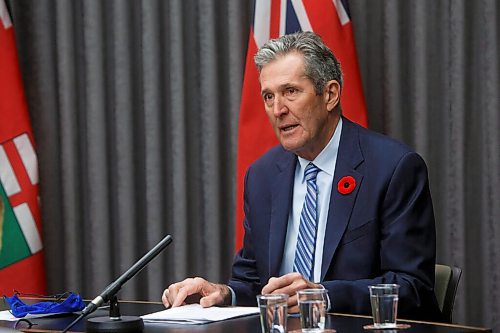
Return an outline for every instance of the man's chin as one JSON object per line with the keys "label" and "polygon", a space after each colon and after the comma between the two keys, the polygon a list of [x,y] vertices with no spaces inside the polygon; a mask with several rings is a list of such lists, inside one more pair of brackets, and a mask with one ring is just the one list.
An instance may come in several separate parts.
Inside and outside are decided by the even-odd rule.
{"label": "man's chin", "polygon": [[281,133],[278,137],[279,140],[284,149],[288,151],[295,152],[298,150],[300,150],[303,145],[300,141],[301,141],[301,135],[292,135],[292,133]]}
{"label": "man's chin", "polygon": [[290,142],[281,141],[281,144],[284,149],[290,152],[297,154],[300,150],[300,145],[299,147],[296,143],[294,144],[288,143]]}

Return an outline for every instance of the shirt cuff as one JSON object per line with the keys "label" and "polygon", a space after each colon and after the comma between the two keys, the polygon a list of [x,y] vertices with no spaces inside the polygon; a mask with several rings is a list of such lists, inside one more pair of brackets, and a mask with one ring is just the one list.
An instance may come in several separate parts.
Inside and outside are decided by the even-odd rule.
{"label": "shirt cuff", "polygon": [[235,306],[236,304],[236,296],[234,290],[229,286],[227,286],[229,289],[231,293],[231,306]]}

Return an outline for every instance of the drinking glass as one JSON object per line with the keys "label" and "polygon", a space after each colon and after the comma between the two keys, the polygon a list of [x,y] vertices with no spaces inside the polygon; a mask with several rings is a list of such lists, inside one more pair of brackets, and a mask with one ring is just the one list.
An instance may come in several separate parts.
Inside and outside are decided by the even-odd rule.
{"label": "drinking glass", "polygon": [[369,286],[371,306],[373,318],[374,327],[382,329],[389,328],[396,328],[399,285],[395,284],[378,284]]}
{"label": "drinking glass", "polygon": [[260,311],[260,317],[262,333],[285,333],[287,329],[287,322],[288,306],[287,308],[288,295],[284,294],[265,294],[263,295],[258,295],[257,300]]}
{"label": "drinking glass", "polygon": [[325,323],[326,315],[329,305],[329,299],[327,289],[305,289],[297,292],[297,295],[299,310],[302,332],[323,332],[325,328]]}

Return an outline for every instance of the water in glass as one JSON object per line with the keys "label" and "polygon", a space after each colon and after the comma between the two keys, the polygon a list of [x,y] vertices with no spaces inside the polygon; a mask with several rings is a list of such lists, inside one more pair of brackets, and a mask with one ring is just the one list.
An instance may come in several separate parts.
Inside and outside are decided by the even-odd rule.
{"label": "water in glass", "polygon": [[398,295],[373,295],[370,297],[371,303],[372,313],[374,321],[374,326],[377,328],[392,328],[396,326]]}
{"label": "water in glass", "polygon": [[260,305],[260,310],[261,328],[263,333],[286,333],[287,311],[287,303],[276,303],[278,304],[266,305]]}
{"label": "water in glass", "polygon": [[321,332],[325,329],[326,306],[326,302],[323,300],[307,300],[299,302],[299,309],[301,314],[300,318],[301,322],[302,332]]}

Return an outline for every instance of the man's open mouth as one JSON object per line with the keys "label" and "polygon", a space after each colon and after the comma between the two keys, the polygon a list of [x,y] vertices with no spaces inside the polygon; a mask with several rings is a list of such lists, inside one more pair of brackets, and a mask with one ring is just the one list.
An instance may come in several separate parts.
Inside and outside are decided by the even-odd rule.
{"label": "man's open mouth", "polygon": [[281,130],[285,132],[290,131],[297,127],[299,125],[295,124],[292,124],[294,125],[288,125],[280,127]]}

